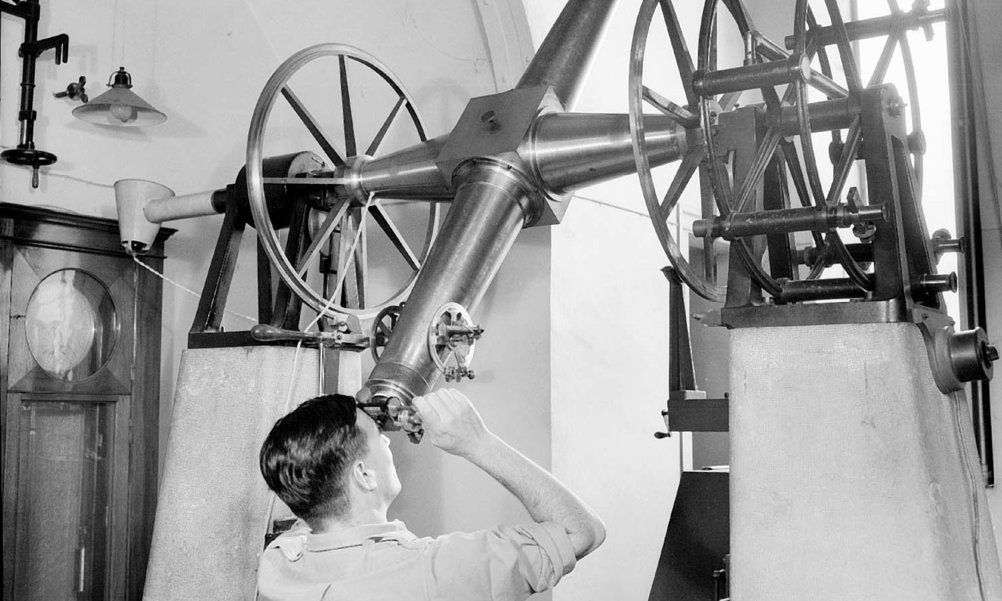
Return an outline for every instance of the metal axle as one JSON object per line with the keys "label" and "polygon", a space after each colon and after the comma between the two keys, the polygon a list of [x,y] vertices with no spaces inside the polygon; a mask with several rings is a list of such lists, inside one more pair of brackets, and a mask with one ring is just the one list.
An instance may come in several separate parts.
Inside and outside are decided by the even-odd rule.
{"label": "metal axle", "polygon": [[694,236],[720,238],[730,240],[750,236],[803,231],[829,231],[835,228],[846,227],[861,223],[886,222],[890,216],[890,209],[886,204],[864,206],[853,212],[846,204],[829,207],[796,208],[744,213],[733,213],[725,217],[716,217],[709,220],[698,220],[693,223],[692,231]]}

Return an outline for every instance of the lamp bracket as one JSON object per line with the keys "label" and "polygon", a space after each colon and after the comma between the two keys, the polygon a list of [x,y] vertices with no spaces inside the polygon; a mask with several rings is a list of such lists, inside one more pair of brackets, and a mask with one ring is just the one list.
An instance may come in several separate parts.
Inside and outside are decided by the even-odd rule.
{"label": "lamp bracket", "polygon": [[15,149],[9,149],[0,154],[1,159],[14,164],[32,167],[32,187],[37,189],[39,181],[38,174],[39,167],[54,164],[57,156],[45,151],[35,149],[34,139],[34,123],[38,115],[33,108],[33,101],[36,59],[47,50],[52,48],[55,52],[55,61],[57,66],[68,60],[69,38],[67,34],[61,34],[38,40],[38,26],[40,7],[38,0],[26,0],[18,2],[11,2],[0,0],[0,11],[25,20],[24,42],[20,45],[18,54],[22,59],[22,72],[20,102],[18,116],[20,123],[19,143]]}

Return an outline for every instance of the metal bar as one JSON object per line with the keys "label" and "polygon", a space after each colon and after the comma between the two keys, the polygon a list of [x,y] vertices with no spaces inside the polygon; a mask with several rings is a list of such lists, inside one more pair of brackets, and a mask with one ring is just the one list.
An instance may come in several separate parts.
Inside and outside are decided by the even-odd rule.
{"label": "metal bar", "polygon": [[450,182],[446,180],[436,161],[445,143],[448,139],[448,135],[438,137],[380,157],[360,163],[350,172],[345,174],[345,180],[357,189],[359,196],[366,197],[371,193],[378,193],[381,197],[390,196],[400,199],[413,200],[426,199],[451,200]]}
{"label": "metal bar", "polygon": [[836,228],[868,222],[884,222],[890,218],[890,209],[886,204],[861,206],[857,212],[853,212],[845,205],[803,208],[792,208],[757,212],[733,213],[725,217],[716,217],[709,220],[698,220],[693,223],[692,232],[697,237],[709,236],[732,240],[738,238],[751,236],[802,231],[826,231]]}
{"label": "metal bar", "polygon": [[[825,93],[830,97],[840,98],[848,96],[848,90],[837,83],[826,75],[811,69],[810,78],[809,82],[811,86]],[[760,36],[756,36],[757,48],[759,54],[772,61],[782,60],[789,58],[790,54],[786,51],[767,38]]]}
{"label": "metal bar", "polygon": [[713,71],[696,71],[693,75],[693,89],[696,94],[705,97],[726,93],[787,84],[796,81],[808,82],[812,76],[809,60],[792,57],[787,59],[760,63],[736,68]]}
{"label": "metal bar", "polygon": [[568,110],[572,107],[580,90],[583,79],[616,4],[616,0],[570,0],[565,6],[518,83],[518,88],[546,85],[552,86],[557,96]]}
{"label": "metal bar", "polygon": [[150,200],[143,207],[144,216],[149,222],[158,224],[167,221],[219,214],[225,211],[225,189],[221,189]]}
{"label": "metal bar", "polygon": [[[832,131],[848,128],[852,123],[854,118],[859,115],[861,111],[858,102],[852,98],[841,98],[833,100],[823,101],[809,104],[810,128],[812,132]],[[780,126],[784,136],[797,136],[800,132],[800,125],[797,107],[783,107],[780,113]]]}
{"label": "metal bar", "polygon": [[[536,121],[531,134],[528,150],[528,161],[548,191],[558,194],[609,179],[635,172],[636,167],[631,140],[628,115],[592,114],[583,113],[571,114],[562,113],[543,116]],[[687,132],[671,118],[661,115],[652,114],[643,116],[644,138],[651,168],[681,159],[686,151]]]}
{"label": "metal bar", "polygon": [[256,243],[257,253],[257,287],[258,309],[258,322],[262,324],[271,322],[273,311],[272,286],[272,268],[259,236]]}
{"label": "metal bar", "polygon": [[[913,11],[897,15],[890,15],[845,23],[845,28],[849,41],[854,41],[889,35],[897,28],[911,30],[928,27],[935,23],[948,20],[947,9],[942,9],[927,11]],[[826,26],[807,33],[808,42],[815,40],[826,46],[837,43],[837,35],[836,28],[832,26]],[[784,37],[785,48],[793,49],[795,41],[793,35]]]}
{"label": "metal bar", "polygon": [[688,316],[685,305],[684,290],[681,280],[676,270],[671,267],[665,267],[661,270],[669,284],[669,393],[692,391],[696,389],[690,341],[687,324]]}
{"label": "metal bar", "polygon": [[239,217],[236,199],[230,195],[227,208],[203,287],[195,317],[189,334],[219,331],[240,248],[240,243],[246,222]]}
{"label": "metal bar", "polygon": [[839,278],[837,279],[788,281],[783,284],[778,300],[783,303],[790,303],[814,300],[823,300],[861,298],[866,297],[866,291],[858,286],[850,278]]}
{"label": "metal bar", "polygon": [[[275,303],[272,315],[271,325],[287,329],[298,329],[301,311],[302,300],[298,295],[293,293],[285,281],[280,280],[275,295]],[[285,254],[290,263],[294,264],[297,258],[302,252],[308,237],[309,208],[306,203],[300,202],[294,206],[288,230]]]}

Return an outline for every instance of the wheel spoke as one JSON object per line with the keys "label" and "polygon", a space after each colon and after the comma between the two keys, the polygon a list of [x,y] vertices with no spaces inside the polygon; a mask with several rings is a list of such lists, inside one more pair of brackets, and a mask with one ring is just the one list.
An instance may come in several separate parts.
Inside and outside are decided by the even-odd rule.
{"label": "wheel spoke", "polygon": [[[921,135],[921,115],[914,64],[907,35],[903,33],[898,40],[901,46],[901,56],[907,84],[910,103],[909,110],[911,116],[912,134]],[[912,153],[913,169],[915,177],[915,186],[916,198],[921,200],[922,196],[923,172],[923,153]],[[898,12],[897,2],[892,0],[893,11]]]}
{"label": "wheel spoke", "polygon": [[320,146],[328,158],[339,167],[345,167],[345,162],[341,155],[332,143],[323,132],[317,122],[290,88],[287,85],[282,87],[281,92],[283,96],[289,103],[291,107]]}
{"label": "wheel spoke", "polygon": [[[715,212],[715,207],[709,171],[705,160],[698,166],[701,209],[701,216],[705,219],[713,218]],[[703,276],[711,285],[716,285],[717,279],[717,259],[715,249],[715,242],[713,238],[706,236],[702,239],[703,253]]]}
{"label": "wheel spoke", "polygon": [[415,272],[419,270],[421,266],[420,261],[408,244],[401,233],[387,213],[384,207],[377,204],[370,205],[369,211],[376,222],[406,262]]}
{"label": "wheel spoke", "polygon": [[647,86],[643,86],[642,98],[665,115],[674,120],[682,126],[689,128],[697,126],[699,119],[697,115],[684,107],[678,105]]}
{"label": "wheel spoke", "polygon": [[861,138],[861,116],[856,116],[853,120],[847,133],[839,160],[833,171],[833,181],[826,200],[826,206],[832,206],[837,204],[843,188],[856,158]]}
{"label": "wheel spoke", "polygon": [[346,152],[349,157],[355,156],[357,153],[353,119],[347,74],[346,63],[344,55],[339,55],[339,61],[340,83],[345,143]]}
{"label": "wheel spoke", "polygon": [[743,1],[741,0],[724,0],[724,4],[728,9],[738,27],[739,32],[743,35],[749,31],[757,30],[752,21],[749,13]]}
{"label": "wheel spoke", "polygon": [[[830,98],[843,98],[848,95],[848,91],[833,80],[825,71],[824,65],[821,73],[811,68],[811,77],[807,84],[823,92]],[[758,38],[757,49],[760,55],[771,61],[785,60],[792,56],[786,50],[765,38]],[[808,57],[813,55],[813,50],[806,52]],[[787,92],[787,101],[789,96],[789,92]]]}
{"label": "wheel spoke", "polygon": [[663,221],[667,221],[678,202],[684,189],[699,166],[702,159],[702,149],[688,152],[683,159],[668,189],[660,206],[660,216]]}
{"label": "wheel spoke", "polygon": [[825,0],[826,5],[829,13],[831,25],[834,28],[839,52],[843,68],[850,91],[857,91],[862,87],[862,83],[857,65],[853,56],[845,27],[838,4],[838,0]]}
{"label": "wheel spoke", "polygon": [[360,208],[352,218],[357,220],[356,225],[360,230],[358,245],[354,254],[354,265],[359,308],[366,308],[366,301],[368,270],[367,259],[367,230],[365,220]]}
{"label": "wheel spoke", "polygon": [[296,269],[299,276],[303,277],[309,263],[332,234],[343,217],[350,204],[350,200],[346,199],[341,202],[339,207],[335,210],[330,211],[321,226],[317,235],[303,254],[298,263]]}
{"label": "wheel spoke", "polygon": [[861,267],[853,258],[838,235],[837,231],[830,231],[826,237],[826,242],[830,247],[834,249],[838,257],[839,261],[852,281],[858,286],[865,290],[872,290],[874,285],[872,276],[863,271]]}
{"label": "wheel spoke", "polygon": [[[780,144],[780,151],[786,162],[788,167],[788,172],[793,182],[801,206],[808,207],[812,205],[811,198],[799,158],[799,155],[793,142],[782,140]],[[822,235],[816,231],[812,231],[812,235],[819,250],[824,248],[824,241]]]}
{"label": "wheel spoke", "polygon": [[338,280],[336,288],[336,292],[340,291],[345,306],[355,308],[362,308],[363,293],[359,286],[362,276],[358,272],[358,267],[360,263],[364,265],[365,242],[359,210],[349,210],[342,220],[338,257]]}
{"label": "wheel spoke", "polygon": [[868,87],[872,87],[881,83],[884,79],[891,59],[898,42],[898,36],[896,32],[892,32],[888,37],[885,43],[873,73],[868,83]]}
{"label": "wheel spoke", "polygon": [[753,192],[757,184],[761,179],[766,167],[770,161],[782,136],[778,128],[769,128],[759,145],[755,158],[740,186],[736,202],[736,212],[745,212],[750,201],[754,196]]}
{"label": "wheel spoke", "polygon": [[698,100],[692,88],[692,76],[694,68],[692,59],[687,47],[683,33],[671,0],[659,0],[663,16],[675,58],[676,64],[680,74],[687,100],[690,106],[695,105]]}
{"label": "wheel spoke", "polygon": [[385,120],[374,138],[365,152],[365,155],[374,156],[378,148],[386,134],[389,128],[405,101],[404,97],[400,96],[389,114]]}

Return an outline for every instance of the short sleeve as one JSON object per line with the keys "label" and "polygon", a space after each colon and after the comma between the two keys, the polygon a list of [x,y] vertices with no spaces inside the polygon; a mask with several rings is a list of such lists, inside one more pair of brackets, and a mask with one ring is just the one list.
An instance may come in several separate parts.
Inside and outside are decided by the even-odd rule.
{"label": "short sleeve", "polygon": [[427,548],[426,594],[429,599],[467,599],[522,600],[534,593],[548,590],[557,584],[562,576],[570,572],[575,566],[576,560],[570,540],[564,528],[554,523],[547,522],[512,526],[503,526],[471,533],[455,533],[436,538]]}

